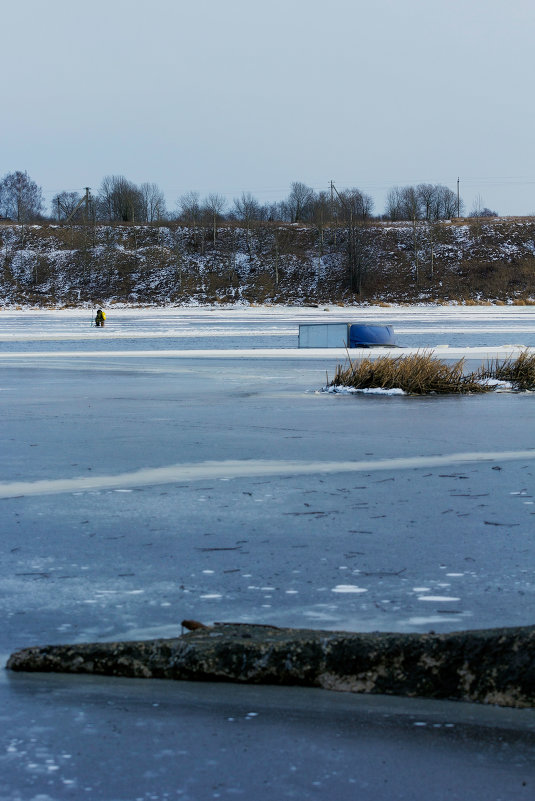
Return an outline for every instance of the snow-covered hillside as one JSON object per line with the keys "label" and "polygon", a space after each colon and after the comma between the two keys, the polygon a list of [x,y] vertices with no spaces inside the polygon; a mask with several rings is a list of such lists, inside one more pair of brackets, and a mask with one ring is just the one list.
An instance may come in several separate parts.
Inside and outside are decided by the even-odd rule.
{"label": "snow-covered hillside", "polygon": [[[173,223],[161,226],[107,225],[66,227],[50,225],[21,226],[9,224],[0,226],[0,305],[53,306],[124,303],[128,304],[267,303],[307,303],[365,301],[477,301],[528,302],[535,297],[535,219],[398,223],[371,222],[357,225],[350,236],[347,228],[259,223],[248,229],[227,225],[217,228],[187,228]],[[359,276],[361,295],[351,289],[350,274]]]}

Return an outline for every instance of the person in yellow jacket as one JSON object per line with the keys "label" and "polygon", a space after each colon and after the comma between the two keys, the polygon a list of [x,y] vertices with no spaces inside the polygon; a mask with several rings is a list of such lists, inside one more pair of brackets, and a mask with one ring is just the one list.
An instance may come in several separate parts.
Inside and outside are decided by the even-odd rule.
{"label": "person in yellow jacket", "polygon": [[96,315],[95,319],[95,323],[96,327],[104,327],[106,316],[104,312],[100,309],[98,309]]}

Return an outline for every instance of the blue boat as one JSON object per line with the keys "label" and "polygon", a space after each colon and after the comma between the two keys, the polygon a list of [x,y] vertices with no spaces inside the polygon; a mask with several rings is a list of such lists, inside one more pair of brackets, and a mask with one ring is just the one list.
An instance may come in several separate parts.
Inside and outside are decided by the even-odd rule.
{"label": "blue boat", "polygon": [[388,325],[351,324],[349,330],[349,348],[366,348],[378,346],[395,346],[394,333],[393,327]]}

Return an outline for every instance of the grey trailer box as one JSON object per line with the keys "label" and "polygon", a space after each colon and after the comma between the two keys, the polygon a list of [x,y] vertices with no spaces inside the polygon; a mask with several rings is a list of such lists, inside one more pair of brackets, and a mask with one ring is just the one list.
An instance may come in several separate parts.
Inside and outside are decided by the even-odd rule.
{"label": "grey trailer box", "polygon": [[315,324],[299,324],[299,331],[298,348],[344,348],[349,346],[349,337],[350,323],[317,323]]}

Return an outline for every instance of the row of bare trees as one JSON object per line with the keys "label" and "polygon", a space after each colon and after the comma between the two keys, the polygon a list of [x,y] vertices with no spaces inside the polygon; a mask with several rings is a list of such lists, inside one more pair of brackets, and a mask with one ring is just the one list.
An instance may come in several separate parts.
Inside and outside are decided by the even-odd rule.
{"label": "row of bare trees", "polygon": [[447,187],[439,184],[422,183],[416,186],[395,187],[390,190],[387,196],[385,215],[387,219],[395,221],[418,220],[434,221],[459,216],[464,209],[464,205],[455,193]]}
{"label": "row of bare trees", "polygon": [[[176,211],[167,211],[164,194],[157,184],[148,182],[137,185],[120,174],[104,177],[98,192],[83,193],[68,191],[58,192],[51,201],[51,218],[58,221],[88,221],[139,223],[154,223],[171,220],[179,220],[195,228],[201,225],[211,227],[215,239],[218,225],[225,220],[236,220],[242,222],[248,231],[255,221],[273,221],[314,224],[320,229],[330,224],[374,219],[374,202],[371,196],[356,188],[339,190],[331,183],[330,191],[317,191],[301,182],[292,182],[288,196],[284,200],[272,203],[262,203],[249,192],[244,192],[229,205],[223,195],[212,193],[203,198],[196,192],[191,191],[179,196]],[[416,186],[394,187],[388,193],[385,212],[377,218],[395,221],[436,220],[447,219],[458,216],[465,209],[462,200],[448,187],[438,184],[420,184]],[[42,191],[25,171],[8,174],[0,181],[0,215],[18,222],[42,219],[44,205]]]}
{"label": "row of bare trees", "polygon": [[59,221],[76,220],[89,216],[90,220],[110,222],[153,223],[168,219],[164,195],[156,183],[143,183],[139,186],[123,176],[107,176],[103,179],[99,192],[95,195],[88,193],[87,202],[83,203],[84,197],[80,193],[63,191],[55,195],[51,202],[53,218]]}

